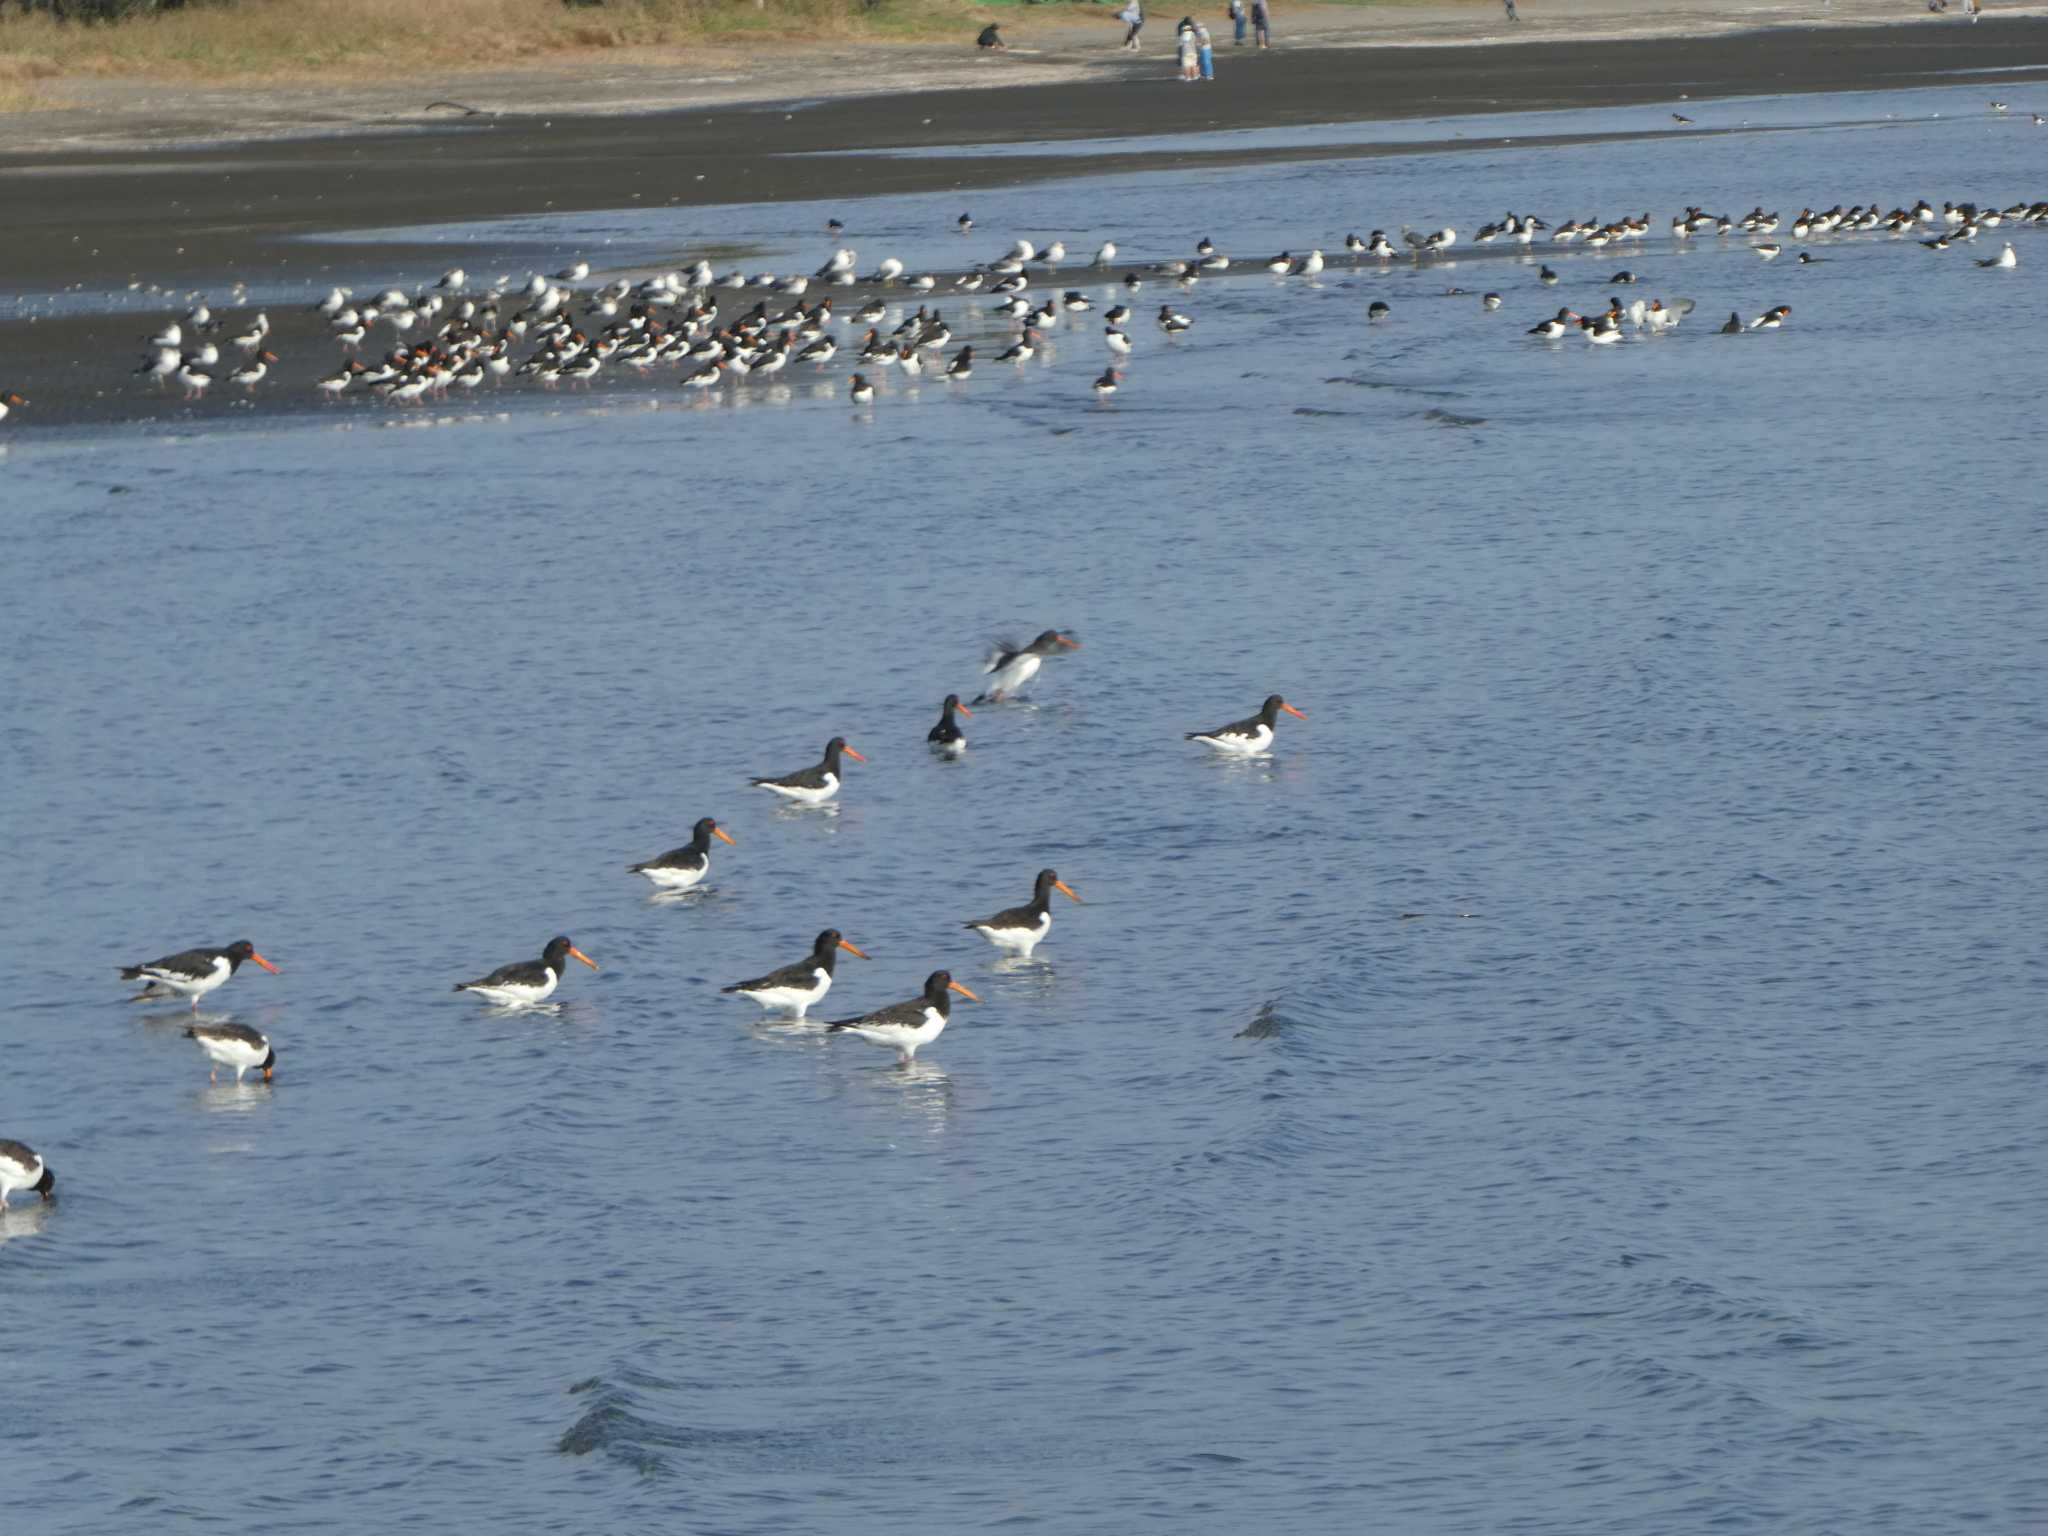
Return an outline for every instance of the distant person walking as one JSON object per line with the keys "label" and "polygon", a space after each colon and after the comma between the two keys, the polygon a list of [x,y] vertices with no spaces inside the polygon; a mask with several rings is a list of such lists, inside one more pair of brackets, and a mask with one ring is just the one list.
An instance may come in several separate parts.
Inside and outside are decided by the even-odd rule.
{"label": "distant person walking", "polygon": [[1141,0],[1130,0],[1116,18],[1126,23],[1128,27],[1122,46],[1128,51],[1138,51],[1140,47],[1140,34],[1144,21]]}
{"label": "distant person walking", "polygon": [[1518,23],[1519,19],[1516,7],[1516,0],[1503,0],[1504,7],[1507,21],[1511,23]]}
{"label": "distant person walking", "polygon": [[1214,70],[1213,40],[1205,25],[1197,20],[1194,25],[1194,33],[1198,48],[1200,78],[1205,81],[1213,82],[1215,77]]}
{"label": "distant person walking", "polygon": [[1240,46],[1244,43],[1247,33],[1248,13],[1246,0],[1229,0],[1227,12],[1234,24],[1234,46]]}
{"label": "distant person walking", "polygon": [[1262,50],[1269,49],[1271,45],[1270,26],[1270,9],[1268,0],[1251,0],[1251,20],[1258,48]]}
{"label": "distant person walking", "polygon": [[1185,83],[1197,81],[1199,52],[1192,19],[1184,18],[1175,31],[1180,67],[1180,79]]}

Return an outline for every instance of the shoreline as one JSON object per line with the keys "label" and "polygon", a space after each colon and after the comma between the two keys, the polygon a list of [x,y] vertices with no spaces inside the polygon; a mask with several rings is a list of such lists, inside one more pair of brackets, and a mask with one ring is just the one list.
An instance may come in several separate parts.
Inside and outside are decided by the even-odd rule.
{"label": "shoreline", "polygon": [[[1132,156],[1023,153],[902,158],[893,151],[1135,135],[1164,138],[1221,131],[1862,90],[2048,79],[2048,19],[1996,17],[1979,26],[1836,26],[1668,40],[1526,41],[1493,49],[1454,44],[1293,49],[1255,57],[1227,53],[1214,86],[1183,92],[1154,52],[1144,74],[989,88],[953,88],[626,117],[508,116],[444,127],[163,150],[147,156],[104,150],[0,155],[0,180],[19,200],[6,264],[13,293],[163,291],[161,307],[0,322],[0,384],[36,402],[5,429],[88,420],[180,421],[218,416],[230,392],[221,385],[198,411],[169,413],[128,379],[146,323],[193,290],[222,305],[239,282],[300,283],[310,297],[367,270],[397,281],[455,256],[446,245],[324,244],[308,236],[544,213],[820,200],[1005,186],[1133,171]],[[1148,150],[1144,170],[1485,149],[1492,141],[1369,142]],[[323,338],[282,300],[272,306],[292,369],[254,398],[305,387],[312,346],[323,371],[334,364]],[[1662,112],[1639,131],[1524,136],[1521,146],[1671,135]],[[1691,132],[1734,131],[1703,108]],[[473,267],[501,270],[493,252],[461,252]]]}

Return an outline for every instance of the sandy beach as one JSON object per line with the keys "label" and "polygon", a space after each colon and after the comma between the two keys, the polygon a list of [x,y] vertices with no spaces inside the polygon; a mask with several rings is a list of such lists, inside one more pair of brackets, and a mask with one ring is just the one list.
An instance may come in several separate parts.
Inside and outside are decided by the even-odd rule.
{"label": "sandy beach", "polygon": [[[136,149],[136,117],[150,108],[145,88],[87,133],[64,112],[11,118],[15,151],[0,157],[13,225],[5,259],[12,293],[148,288],[226,296],[238,282],[304,275],[309,291],[322,282],[332,253],[308,235],[536,212],[771,201],[982,187],[1133,168],[1120,156],[1079,162],[1056,152],[897,159],[895,149],[1239,129],[1951,83],[1964,72],[1991,88],[2048,74],[2048,19],[1999,13],[1976,27],[1926,15],[1905,24],[1725,30],[1754,11],[1678,6],[1626,14],[1638,31],[1657,22],[1699,28],[1697,37],[1619,36],[1621,8],[1588,4],[1546,32],[1540,3],[1510,42],[1484,41],[1473,6],[1403,9],[1395,44],[1372,44],[1357,11],[1315,13],[1308,41],[1261,54],[1227,48],[1214,86],[1183,92],[1160,49],[1135,57],[1104,47],[990,61],[951,51],[940,68],[915,48],[883,51],[915,91],[891,90],[851,55],[837,67],[790,64],[776,81],[852,81],[855,95],[758,98],[765,79],[721,85],[757,98],[651,111],[656,75],[557,84],[579,110],[510,110],[538,87],[476,80],[407,87],[415,98],[450,92],[491,115],[379,120],[376,94],[357,91],[343,116],[304,121],[299,136],[278,136],[278,118],[234,122],[270,136],[201,143],[190,137],[224,118],[196,96],[162,126],[159,149]],[[78,385],[79,357],[127,358],[137,323],[134,312],[0,324],[7,386],[37,398],[43,423],[123,415],[102,377]],[[1149,155],[1147,168],[1456,148],[1457,139],[1376,147],[1364,133],[1355,141],[1275,148],[1178,150]],[[347,260],[397,274],[441,259],[444,249],[350,246]],[[1645,114],[1642,134],[1674,132],[1667,113]],[[1482,25],[1500,31],[1497,7]]]}

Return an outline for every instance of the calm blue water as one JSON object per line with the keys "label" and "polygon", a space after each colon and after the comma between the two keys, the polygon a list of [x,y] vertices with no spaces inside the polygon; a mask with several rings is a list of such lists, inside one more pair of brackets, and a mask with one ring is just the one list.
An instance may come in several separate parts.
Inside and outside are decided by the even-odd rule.
{"label": "calm blue water", "polygon": [[[304,425],[27,434],[7,425],[5,936],[14,964],[0,1128],[49,1154],[63,1200],[1,1217],[10,1533],[231,1529],[1102,1530],[2035,1532],[2047,1524],[2042,986],[2045,531],[2037,481],[2044,240],[2025,231],[2016,273],[1862,236],[1802,272],[1716,248],[1575,256],[1559,293],[1499,261],[1304,283],[1203,284],[1183,344],[1141,326],[1124,393],[1098,409],[1093,316],[1030,367],[845,406],[843,374],[686,405],[663,384],[468,414],[338,409]],[[975,196],[990,241],[1064,225],[1176,250],[1202,231],[1255,256],[1362,227],[1805,203],[2038,196],[2036,136],[1975,123],[1087,181]],[[828,1016],[905,998],[942,963],[982,994],[908,1073],[861,1044],[771,1027],[717,986],[796,957],[830,923],[875,956],[843,962]],[[213,1088],[177,1014],[125,1007],[115,964],[246,935],[284,974],[243,973],[214,1001],[275,1041],[277,1083]],[[1023,705],[977,712],[965,762],[932,761],[922,735],[992,634],[1054,624],[1084,639]],[[1603,350],[1526,342],[1520,329],[1625,265],[1702,308],[1676,336]],[[448,988],[563,931],[592,955],[553,1014],[495,1015]],[[960,922],[1022,899],[1044,863],[1076,887],[1036,965],[1005,970]],[[704,897],[661,906],[625,871],[710,813],[734,833]],[[861,749],[839,815],[782,815],[744,779],[805,764],[835,730]],[[1181,740],[1281,691],[1305,710],[1268,762],[1218,765]],[[1792,302],[1782,333],[1721,339],[1705,321]],[[1493,317],[1447,285],[1511,290]]]}

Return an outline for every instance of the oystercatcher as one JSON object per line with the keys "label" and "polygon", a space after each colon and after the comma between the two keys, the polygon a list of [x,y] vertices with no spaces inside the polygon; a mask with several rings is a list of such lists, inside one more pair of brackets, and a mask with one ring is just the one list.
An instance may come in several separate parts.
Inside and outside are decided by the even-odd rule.
{"label": "oystercatcher", "polygon": [[1279,713],[1283,712],[1305,720],[1305,714],[1284,701],[1281,695],[1275,694],[1267,698],[1258,714],[1211,731],[1186,733],[1185,740],[1202,742],[1220,752],[1237,755],[1257,755],[1268,750],[1274,738],[1274,727]]}
{"label": "oystercatcher", "polygon": [[965,923],[964,927],[979,932],[999,949],[1022,958],[1028,958],[1036,947],[1048,934],[1051,926],[1050,893],[1056,889],[1077,903],[1082,899],[1051,869],[1043,869],[1037,875],[1032,900],[1027,904],[1002,911],[989,918]]}
{"label": "oystercatcher", "polygon": [[779,778],[754,778],[749,781],[756,787],[763,788],[800,804],[815,805],[825,803],[837,793],[841,782],[840,770],[842,754],[864,763],[864,756],[848,745],[843,737],[834,736],[826,745],[822,762]]}
{"label": "oystercatcher", "polygon": [[29,1189],[39,1194],[46,1203],[54,1200],[54,1175],[40,1155],[21,1142],[0,1138],[0,1210],[7,1209],[7,1195],[14,1190]]}
{"label": "oystercatcher", "polygon": [[196,1013],[199,999],[225,983],[246,960],[276,975],[279,969],[255,951],[252,944],[244,939],[219,949],[197,948],[138,965],[120,967],[121,979],[145,981],[144,989],[128,1001],[161,1001],[174,996],[188,996]]}
{"label": "oystercatcher", "polygon": [[473,992],[495,1004],[508,1007],[529,1006],[543,1001],[554,992],[564,972],[567,959],[574,958],[595,971],[600,967],[566,937],[558,936],[548,942],[540,959],[516,962],[502,966],[478,980],[456,985],[452,990]]}
{"label": "oystercatcher", "polygon": [[800,1019],[831,990],[838,951],[843,950],[865,960],[868,956],[834,928],[819,932],[809,956],[759,977],[720,988],[722,993],[746,996],[770,1011],[780,1010]]}
{"label": "oystercatcher", "polygon": [[945,1029],[950,1013],[950,993],[957,993],[975,1002],[981,1001],[970,989],[955,981],[946,970],[931,973],[920,996],[856,1018],[829,1022],[828,1033],[848,1033],[874,1044],[897,1051],[901,1063],[908,1065],[920,1047],[936,1038]]}
{"label": "oystercatcher", "polygon": [[1079,648],[1080,643],[1069,635],[1049,628],[1028,645],[1020,648],[1012,642],[999,641],[984,664],[984,672],[994,679],[975,702],[999,702],[1018,691],[1036,676],[1045,657],[1058,655],[1062,650]]}
{"label": "oystercatcher", "polygon": [[265,1081],[271,1081],[275,1064],[275,1055],[266,1036],[251,1027],[233,1022],[192,1025],[183,1032],[198,1043],[214,1064],[210,1076],[211,1081],[218,1083],[218,1071],[222,1066],[234,1068],[238,1085],[248,1070],[260,1070]]}
{"label": "oystercatcher", "polygon": [[962,704],[957,694],[949,694],[943,702],[941,719],[928,733],[927,740],[934,748],[949,754],[958,754],[965,751],[968,740],[955,721],[956,713],[972,716],[973,711]]}
{"label": "oystercatcher", "polygon": [[709,852],[711,839],[715,837],[730,846],[736,846],[733,839],[712,818],[706,817],[695,823],[691,842],[646,861],[629,866],[627,871],[642,874],[658,888],[668,891],[684,891],[705,880],[710,870]]}

